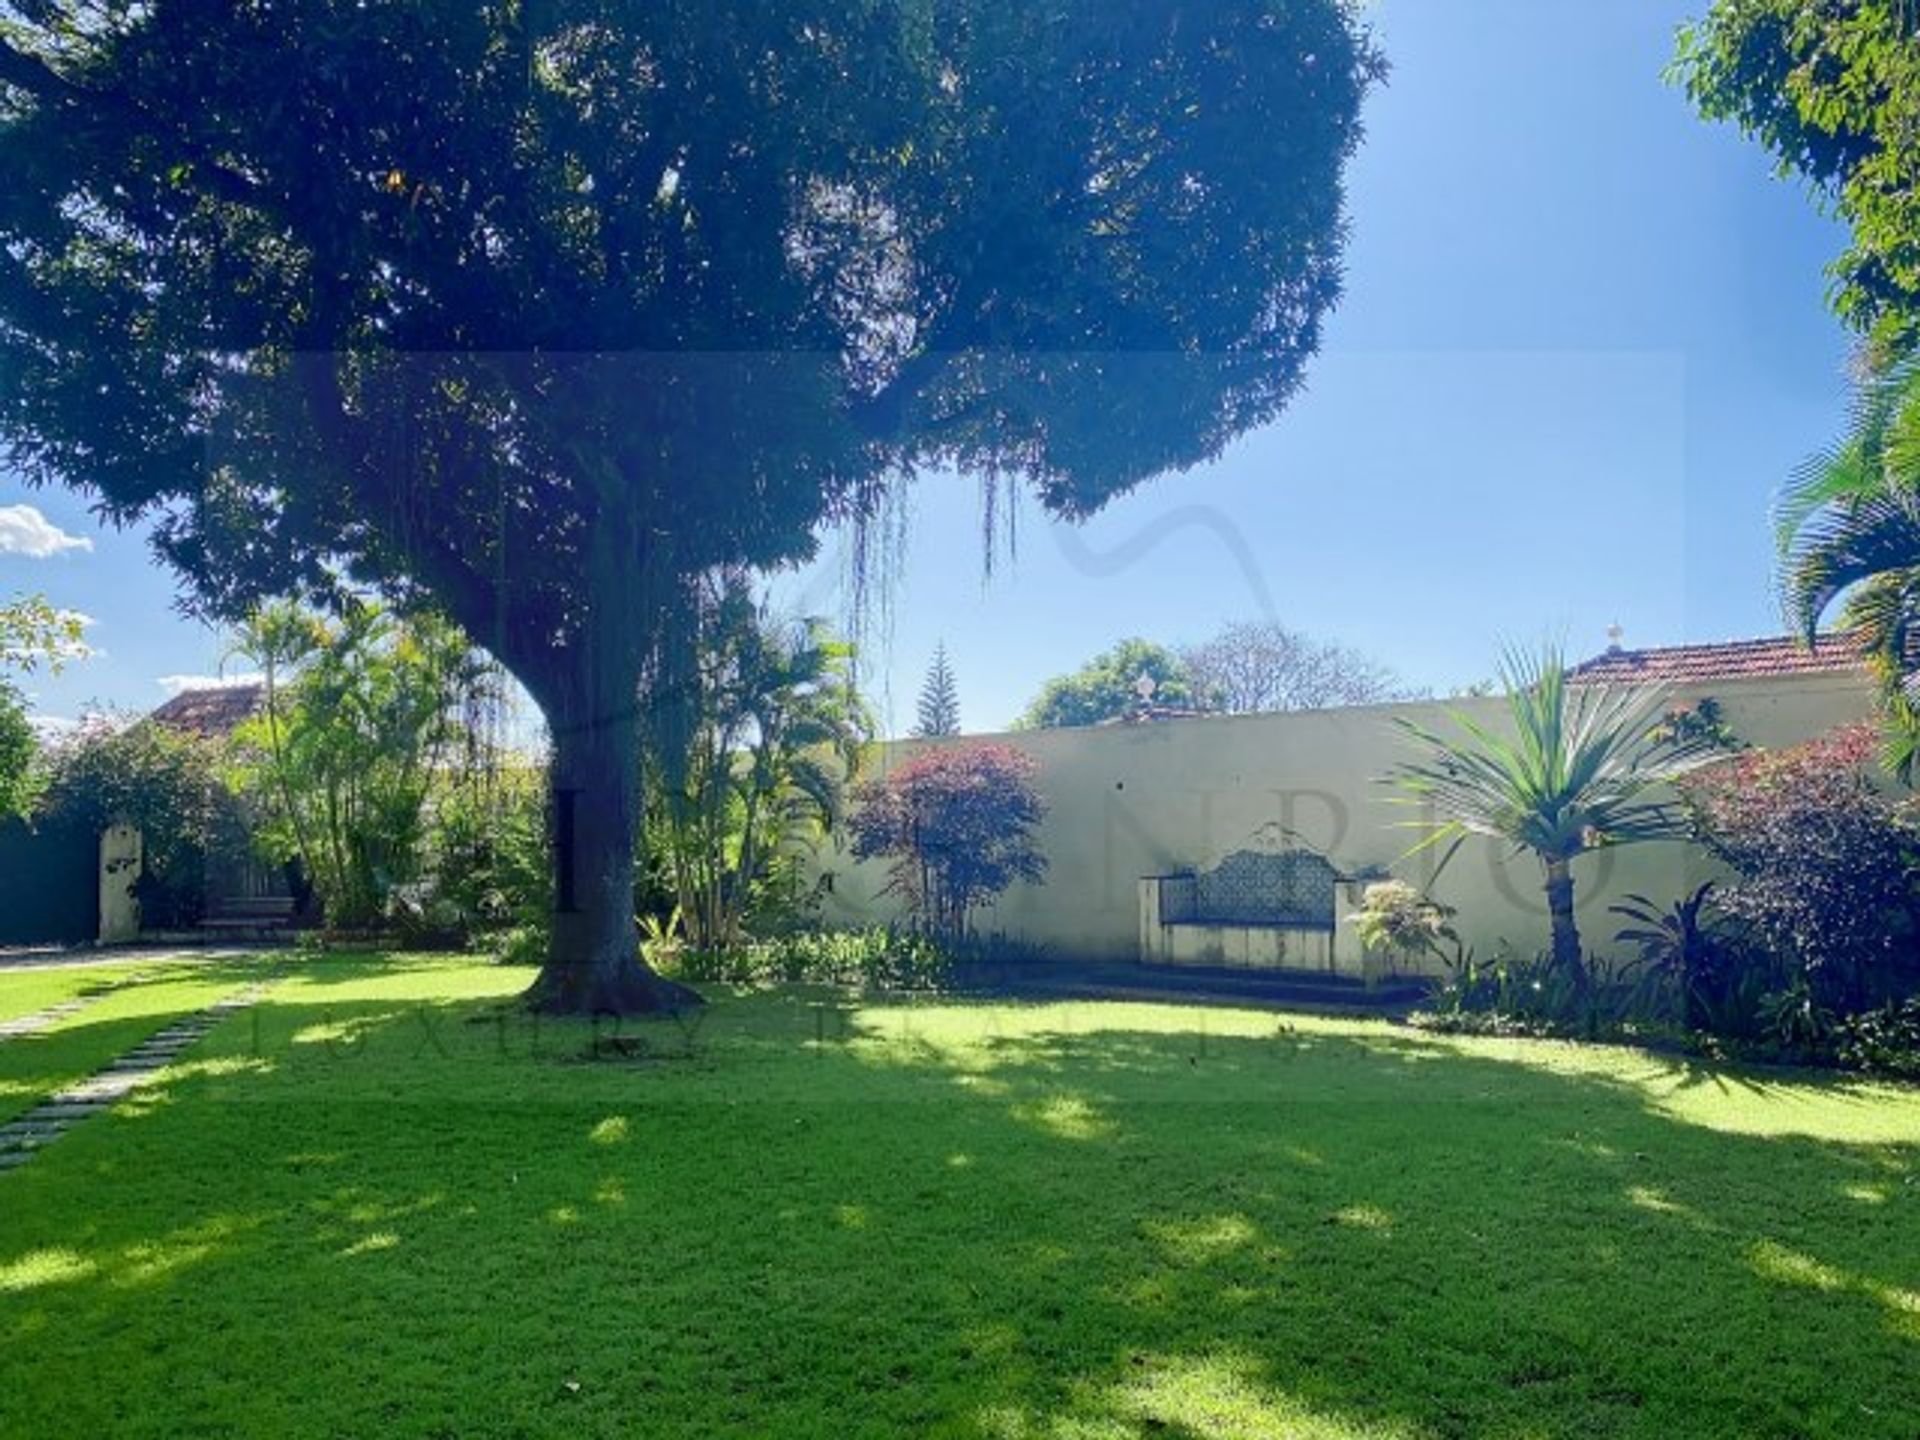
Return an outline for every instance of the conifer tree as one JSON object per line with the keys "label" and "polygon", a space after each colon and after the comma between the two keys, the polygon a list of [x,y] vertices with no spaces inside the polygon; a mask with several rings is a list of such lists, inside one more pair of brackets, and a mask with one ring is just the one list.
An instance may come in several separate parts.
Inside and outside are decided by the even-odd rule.
{"label": "conifer tree", "polygon": [[918,701],[918,715],[913,734],[916,738],[934,738],[955,736],[960,733],[959,701],[954,677],[942,642],[937,647],[923,684]]}

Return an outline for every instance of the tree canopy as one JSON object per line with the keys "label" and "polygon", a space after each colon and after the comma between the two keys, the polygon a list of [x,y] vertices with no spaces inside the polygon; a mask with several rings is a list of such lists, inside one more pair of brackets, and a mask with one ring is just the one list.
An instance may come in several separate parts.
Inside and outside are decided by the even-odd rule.
{"label": "tree canopy", "polygon": [[1179,658],[1195,690],[1212,708],[1227,713],[1261,713],[1377,703],[1405,695],[1393,671],[1350,647],[1318,640],[1271,620],[1231,623],[1209,640],[1180,648]]}
{"label": "tree canopy", "polygon": [[1017,722],[1017,729],[1091,725],[1139,712],[1150,700],[1141,694],[1141,680],[1153,681],[1150,704],[1185,709],[1206,709],[1208,698],[1198,691],[1178,654],[1165,646],[1136,637],[1126,639],[1089,660],[1076,671],[1049,680]]}
{"label": "tree canopy", "polygon": [[1031,755],[1003,743],[971,743],[929,749],[860,788],[852,825],[855,857],[892,859],[886,893],[900,898],[918,925],[936,935],[956,940],[968,934],[974,910],[991,903],[1015,882],[1043,883],[1047,863],[1034,834],[1047,809],[1034,783],[1039,768]]}
{"label": "tree canopy", "polygon": [[43,665],[56,670],[80,649],[83,621],[74,612],[58,610],[38,595],[20,595],[0,606],[0,821],[28,814],[43,778],[35,767],[40,747],[25,699],[13,681],[14,672],[31,673]]}
{"label": "tree canopy", "polygon": [[1705,116],[1732,121],[1778,156],[1781,171],[1802,176],[1818,188],[1853,231],[1850,246],[1832,265],[1834,304],[1840,315],[1889,354],[1904,353],[1920,341],[1920,10],[1908,0],[1716,0],[1703,19],[1681,31],[1674,73]]}
{"label": "tree canopy", "polygon": [[634,957],[631,875],[638,806],[640,686],[671,712],[674,626],[700,573],[808,554],[820,521],[868,516],[888,486],[928,465],[1029,483],[1052,512],[1079,517],[1144,479],[1205,460],[1294,395],[1340,285],[1343,164],[1358,142],[1360,99],[1384,67],[1348,0],[1048,0],[816,0],[724,6],[585,0],[492,6],[38,0],[0,17],[0,458],[33,482],[77,486],[112,520],[155,516],[158,547],[191,581],[195,605],[229,616],[276,592],[335,598],[351,584],[429,595],[526,685],[552,730],[557,918],[536,1004],[562,1010],[659,1008],[694,998],[650,978]]}

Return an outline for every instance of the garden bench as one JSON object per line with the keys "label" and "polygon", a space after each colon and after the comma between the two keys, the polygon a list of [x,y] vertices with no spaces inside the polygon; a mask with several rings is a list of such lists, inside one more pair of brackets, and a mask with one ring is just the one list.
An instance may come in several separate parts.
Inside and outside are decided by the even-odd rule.
{"label": "garden bench", "polygon": [[1308,849],[1240,850],[1227,855],[1211,868],[1145,877],[1140,881],[1141,957],[1144,962],[1270,968],[1334,970],[1339,898],[1344,878],[1325,857]]}

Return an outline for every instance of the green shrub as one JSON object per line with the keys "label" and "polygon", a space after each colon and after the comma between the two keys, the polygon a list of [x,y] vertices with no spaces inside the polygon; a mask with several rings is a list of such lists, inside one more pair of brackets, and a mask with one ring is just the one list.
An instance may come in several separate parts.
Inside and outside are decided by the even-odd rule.
{"label": "green shrub", "polygon": [[536,924],[523,924],[499,932],[491,938],[491,944],[496,960],[503,965],[542,966],[547,959],[549,938],[546,927]]}
{"label": "green shrub", "polygon": [[1848,1068],[1920,1080],[1920,996],[1841,1019],[1835,1026],[1835,1054],[1840,1063]]}
{"label": "green shrub", "polygon": [[797,932],[777,938],[730,947],[679,950],[661,962],[680,979],[697,982],[743,984],[805,983],[892,990],[938,990],[950,984],[952,959],[943,948],[925,936],[880,928],[862,930]]}
{"label": "green shrub", "polygon": [[1632,979],[1631,1011],[1650,1018],[1670,1019],[1692,1030],[1710,1029],[1716,1016],[1729,1013],[1725,1002],[1756,958],[1747,954],[1716,904],[1714,883],[1709,881],[1665,908],[1641,894],[1630,894],[1608,910],[1627,922],[1615,933],[1615,944],[1638,952],[1622,974]]}

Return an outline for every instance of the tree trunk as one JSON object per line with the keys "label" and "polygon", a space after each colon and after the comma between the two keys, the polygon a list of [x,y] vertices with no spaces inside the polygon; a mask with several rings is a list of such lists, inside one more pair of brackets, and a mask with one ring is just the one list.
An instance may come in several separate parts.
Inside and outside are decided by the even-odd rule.
{"label": "tree trunk", "polygon": [[1552,954],[1556,966],[1568,968],[1584,983],[1585,971],[1573,900],[1574,886],[1569,859],[1558,859],[1546,861],[1545,891],[1551,920]]}
{"label": "tree trunk", "polygon": [[635,850],[640,830],[640,756],[639,689],[641,648],[619,622],[638,628],[636,620],[621,616],[615,624],[590,627],[577,650],[554,657],[570,669],[542,699],[552,733],[553,897],[552,934],[547,962],[525,998],[532,1009],[547,1014],[618,1016],[672,1012],[704,1003],[696,991],[658,975],[640,958],[634,908]]}

